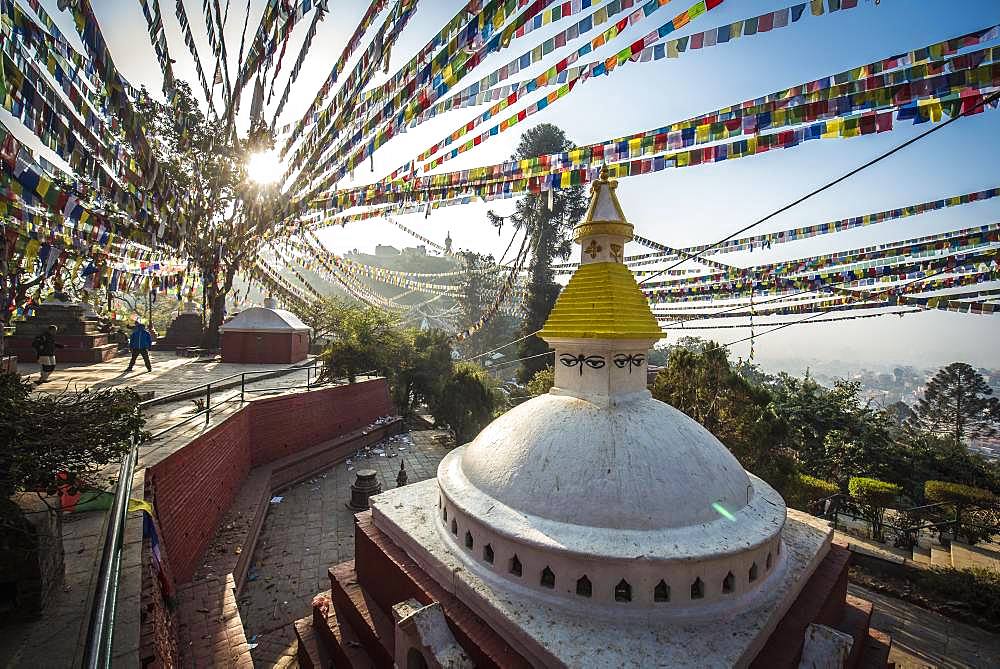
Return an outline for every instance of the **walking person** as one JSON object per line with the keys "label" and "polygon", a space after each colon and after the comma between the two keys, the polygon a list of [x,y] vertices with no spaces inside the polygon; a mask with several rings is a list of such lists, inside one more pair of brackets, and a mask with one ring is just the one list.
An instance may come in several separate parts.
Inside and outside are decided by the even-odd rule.
{"label": "walking person", "polygon": [[55,369],[56,364],[55,349],[64,347],[64,345],[56,342],[55,337],[57,330],[57,326],[53,324],[40,334],[32,341],[32,346],[38,356],[38,362],[41,366],[41,370],[39,383],[47,382],[50,376]]}
{"label": "walking person", "polygon": [[152,340],[151,336],[140,321],[136,321],[134,328],[129,339],[129,347],[131,351],[131,360],[125,372],[132,371],[137,358],[141,355],[145,364],[147,371],[151,371],[151,365],[147,349],[151,348]]}

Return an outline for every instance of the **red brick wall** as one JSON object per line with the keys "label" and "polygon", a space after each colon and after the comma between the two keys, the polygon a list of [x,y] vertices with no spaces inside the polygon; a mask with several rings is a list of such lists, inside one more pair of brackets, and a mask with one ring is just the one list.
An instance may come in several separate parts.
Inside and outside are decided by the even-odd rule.
{"label": "red brick wall", "polygon": [[385,379],[375,379],[354,384],[254,401],[232,416],[149,469],[147,476],[158,516],[164,550],[169,552],[172,569],[178,583],[189,581],[221,518],[233,502],[251,468],[266,464],[368,425],[376,418],[393,412]]}
{"label": "red brick wall", "polygon": [[248,408],[251,414],[250,444],[251,466],[257,466],[271,462],[336,437],[366,426],[378,417],[394,413],[385,381],[380,379],[284,397],[256,400]]}
{"label": "red brick wall", "polygon": [[174,574],[178,582],[186,582],[194,572],[200,556],[213,536],[219,520],[228,509],[251,468],[249,449],[248,411],[240,411],[149,469],[147,475],[154,493],[153,498],[161,529],[164,548],[169,554]]}
{"label": "red brick wall", "polygon": [[252,364],[267,364],[294,363],[305,359],[308,353],[309,339],[308,333],[285,333],[263,332],[259,333],[241,332],[223,332],[221,342],[223,361],[229,363]]}

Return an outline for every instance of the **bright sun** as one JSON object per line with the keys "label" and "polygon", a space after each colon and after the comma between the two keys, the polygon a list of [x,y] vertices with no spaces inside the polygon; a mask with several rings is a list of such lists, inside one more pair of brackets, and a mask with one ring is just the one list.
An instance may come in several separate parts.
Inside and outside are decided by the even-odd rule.
{"label": "bright sun", "polygon": [[247,162],[246,166],[248,178],[253,181],[260,184],[268,184],[276,182],[280,176],[280,166],[278,156],[275,151],[269,151],[251,154]]}

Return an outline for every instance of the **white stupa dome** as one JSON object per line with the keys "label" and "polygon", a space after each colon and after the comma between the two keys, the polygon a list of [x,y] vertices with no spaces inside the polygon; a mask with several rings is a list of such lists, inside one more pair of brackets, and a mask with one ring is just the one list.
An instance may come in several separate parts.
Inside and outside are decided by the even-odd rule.
{"label": "white stupa dome", "polygon": [[552,520],[598,528],[653,530],[684,527],[717,520],[720,516],[713,504],[733,511],[746,505],[750,479],[734,456],[705,428],[675,408],[647,396],[606,408],[576,397],[547,394],[524,403],[492,422],[462,453],[461,470],[471,485],[508,507]]}
{"label": "white stupa dome", "polygon": [[489,424],[473,442],[453,451],[440,462],[437,478],[440,494],[437,525],[452,551],[487,582],[515,589],[549,603],[570,602],[577,612],[583,604],[592,615],[621,615],[623,604],[644,614],[705,615],[750,605],[760,587],[782,569],[781,535],[787,507],[776,490],[744,470],[724,445],[701,425],[674,408],[651,397],[646,387],[646,353],[662,334],[630,270],[623,263],[623,247],[632,235],[614,193],[615,183],[604,178],[595,183],[587,218],[575,231],[582,248],[581,265],[562,292],[540,336],[556,348],[555,385],[550,393],[521,404]]}

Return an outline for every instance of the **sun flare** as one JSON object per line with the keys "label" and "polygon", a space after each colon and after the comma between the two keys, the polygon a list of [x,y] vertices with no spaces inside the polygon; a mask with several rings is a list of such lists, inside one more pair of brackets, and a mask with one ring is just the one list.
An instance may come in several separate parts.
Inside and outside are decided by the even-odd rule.
{"label": "sun flare", "polygon": [[246,166],[248,178],[252,181],[259,184],[270,184],[276,182],[280,176],[280,166],[277,154],[273,151],[269,151],[251,154],[248,159]]}

